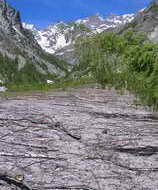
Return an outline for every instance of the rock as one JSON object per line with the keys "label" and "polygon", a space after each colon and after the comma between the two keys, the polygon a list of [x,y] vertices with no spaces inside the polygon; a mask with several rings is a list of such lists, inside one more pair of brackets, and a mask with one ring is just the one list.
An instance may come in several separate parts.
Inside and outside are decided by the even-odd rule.
{"label": "rock", "polygon": [[4,84],[4,81],[2,80],[0,80],[0,84]]}
{"label": "rock", "polygon": [[108,134],[108,131],[109,130],[105,129],[101,132],[104,134]]}
{"label": "rock", "polygon": [[147,35],[148,39],[154,42],[158,42],[158,33],[157,35],[158,27],[158,2],[157,0],[153,0],[148,6],[148,7],[138,12],[134,19],[131,22],[120,28],[115,30],[116,32],[121,33],[126,31],[131,30],[138,32],[142,32]]}
{"label": "rock", "polygon": [[0,86],[0,92],[4,92],[8,90],[7,89],[5,86]]}
{"label": "rock", "polygon": [[51,80],[47,80],[47,84],[53,84],[55,82]]}
{"label": "rock", "polygon": [[[133,102],[133,97],[128,94],[121,95],[112,90],[108,90],[80,88],[64,92],[48,92],[31,94],[27,97],[3,99],[0,104],[0,173],[10,176],[14,179],[18,176],[26,182],[27,186],[25,189],[54,189],[59,190],[63,189],[112,190],[124,190],[128,189],[141,190],[145,189],[156,190],[158,186],[158,162],[157,158],[158,150],[158,133],[157,120],[151,117],[152,113],[139,106],[136,108],[130,106]],[[0,189],[5,190],[11,189],[11,186],[9,186],[0,179]]]}

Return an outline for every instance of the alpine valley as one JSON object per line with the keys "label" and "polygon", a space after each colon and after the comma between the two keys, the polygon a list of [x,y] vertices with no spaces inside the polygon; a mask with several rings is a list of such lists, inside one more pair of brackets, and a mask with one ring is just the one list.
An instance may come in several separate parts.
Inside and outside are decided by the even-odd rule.
{"label": "alpine valley", "polygon": [[78,60],[75,55],[74,50],[74,46],[77,40],[83,38],[96,36],[97,34],[101,34],[109,32],[113,32],[117,34],[121,34],[127,31],[131,30],[135,32],[144,32],[150,41],[158,41],[158,0],[153,0],[148,7],[141,10],[136,14],[114,15],[104,18],[98,13],[96,15],[83,18],[68,23],[60,22],[55,24],[51,24],[47,27],[39,31],[33,24],[22,23],[20,13],[6,2],[6,0],[0,0],[0,65],[1,63],[0,72],[0,83],[5,85],[8,87],[21,84],[30,84],[34,85],[39,84],[53,83],[62,79],[65,79],[74,69]]}

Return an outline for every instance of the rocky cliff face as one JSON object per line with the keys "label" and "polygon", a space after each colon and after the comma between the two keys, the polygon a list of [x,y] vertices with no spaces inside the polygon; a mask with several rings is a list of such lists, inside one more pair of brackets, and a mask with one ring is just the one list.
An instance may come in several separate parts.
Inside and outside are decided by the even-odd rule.
{"label": "rocky cliff face", "polygon": [[[3,29],[5,29],[8,33],[12,31],[13,33],[13,27],[17,28],[17,29],[21,30],[22,28],[20,17],[20,16],[19,12],[12,8],[7,4],[5,0],[1,0],[0,3],[0,20],[1,28],[3,25]],[[14,30],[16,30],[15,28]]]}
{"label": "rocky cliff face", "polygon": [[[5,0],[0,0],[0,55],[4,57],[5,56],[14,61],[16,60],[17,68],[16,68],[19,73],[22,69],[26,69],[28,65],[32,65],[33,69],[34,67],[34,72],[37,72],[45,76],[49,74],[56,74],[56,75],[60,74],[64,75],[64,72],[61,71],[61,66],[60,69],[57,65],[57,61],[56,58],[51,57],[43,51],[39,45],[30,31],[26,29],[24,29],[21,22],[20,13],[9,5],[7,3]],[[6,69],[2,69],[2,65],[1,63],[0,78],[0,79],[5,80],[4,78],[8,77],[6,73]]]}
{"label": "rocky cliff face", "polygon": [[143,32],[147,34],[150,40],[154,42],[158,42],[158,0],[153,0],[149,5],[148,7],[139,11],[135,18],[132,21],[132,22],[126,25],[122,28],[121,27],[120,32],[128,30],[132,30],[131,29],[137,32]]}
{"label": "rocky cliff face", "polygon": [[[3,51],[9,54],[12,54],[15,49],[18,48],[22,48],[29,53],[29,48],[34,48],[32,49],[34,53],[41,49],[40,48],[30,32],[22,27],[21,19],[20,17],[20,13],[13,8],[7,4],[5,0],[1,0],[0,3],[0,41],[1,45],[0,47],[3,48]],[[28,48],[27,50],[24,48]]]}

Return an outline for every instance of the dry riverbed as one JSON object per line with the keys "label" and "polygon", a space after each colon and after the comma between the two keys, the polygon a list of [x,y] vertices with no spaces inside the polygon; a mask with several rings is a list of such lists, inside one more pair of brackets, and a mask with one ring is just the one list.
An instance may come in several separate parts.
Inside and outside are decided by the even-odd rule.
{"label": "dry riverbed", "polygon": [[29,96],[15,96],[6,98],[1,96],[0,101],[0,190],[14,189],[35,190],[66,190],[138,190],[158,190],[158,120],[151,115],[153,114],[141,107],[137,107],[133,105],[133,98],[129,95],[119,95],[113,90],[104,90],[92,88],[85,88],[81,89],[75,89],[64,92],[33,93]]}

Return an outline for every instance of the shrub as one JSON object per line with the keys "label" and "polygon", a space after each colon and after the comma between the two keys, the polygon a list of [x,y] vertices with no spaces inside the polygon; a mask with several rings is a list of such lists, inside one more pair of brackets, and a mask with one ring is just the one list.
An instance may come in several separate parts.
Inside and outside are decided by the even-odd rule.
{"label": "shrub", "polygon": [[92,75],[94,79],[104,87],[109,86],[114,87],[118,89],[127,89],[138,96],[143,104],[153,107],[154,109],[158,109],[158,78],[157,80],[158,72],[158,44],[150,42],[146,40],[146,36],[142,33],[135,33],[131,31],[119,35],[112,33],[107,33],[97,34],[95,37],[84,39],[76,44],[76,54],[78,58],[78,67],[82,70],[89,68],[88,71]]}

